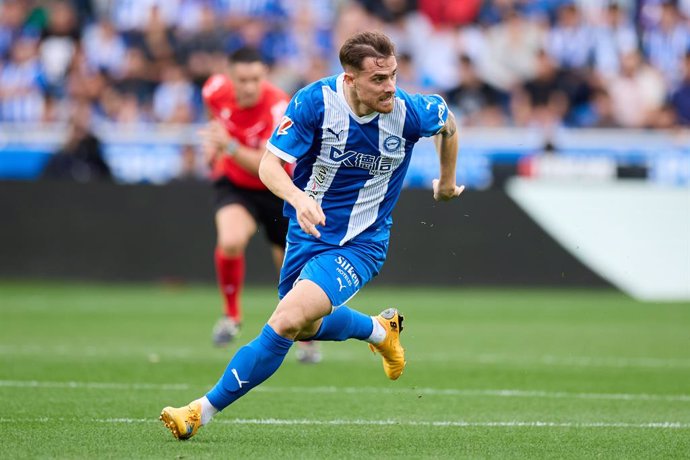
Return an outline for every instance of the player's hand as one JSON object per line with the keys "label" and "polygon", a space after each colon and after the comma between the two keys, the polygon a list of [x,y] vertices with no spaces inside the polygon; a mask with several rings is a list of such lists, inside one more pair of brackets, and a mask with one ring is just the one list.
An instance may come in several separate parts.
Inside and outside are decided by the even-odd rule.
{"label": "player's hand", "polygon": [[205,127],[199,131],[199,133],[203,141],[207,141],[215,144],[222,150],[226,149],[231,139],[231,136],[221,122],[217,120],[212,120],[207,123]]}
{"label": "player's hand", "polygon": [[214,163],[216,162],[218,158],[222,153],[219,147],[215,143],[207,142],[202,140],[202,151],[205,163],[208,167],[212,168]]}
{"label": "player's hand", "polygon": [[319,239],[321,235],[316,226],[319,225],[324,226],[326,223],[326,217],[320,205],[313,199],[303,192],[299,197],[294,204],[296,211],[297,220],[302,230],[306,233],[314,236]]}
{"label": "player's hand", "polygon": [[432,181],[433,194],[434,200],[439,201],[448,201],[459,196],[465,189],[465,185],[459,186],[454,183],[449,186],[444,184],[440,184],[439,178]]}
{"label": "player's hand", "polygon": [[231,138],[224,126],[217,120],[212,120],[206,124],[206,126],[198,132],[201,139],[202,148],[206,162],[210,167],[226,150],[231,140]]}

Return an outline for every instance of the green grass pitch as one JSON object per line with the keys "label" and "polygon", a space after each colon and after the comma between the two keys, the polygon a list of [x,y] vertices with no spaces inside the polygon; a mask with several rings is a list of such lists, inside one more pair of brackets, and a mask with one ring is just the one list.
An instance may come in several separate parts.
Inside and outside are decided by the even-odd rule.
{"label": "green grass pitch", "polygon": [[[642,304],[610,290],[424,289],[367,287],[350,305],[371,314],[395,305],[406,315],[403,340],[409,365],[396,383],[385,379],[378,356],[371,354],[363,342],[325,343],[322,364],[298,365],[292,351],[274,377],[229,408],[187,442],[176,441],[156,418],[164,405],[182,405],[203,394],[216,382],[237,344],[221,351],[210,345],[210,330],[220,310],[220,299],[212,286],[110,285],[0,282],[0,453],[5,458],[493,458],[690,458],[690,303]],[[248,288],[245,293],[245,324],[238,345],[254,338],[276,304],[274,288]]]}

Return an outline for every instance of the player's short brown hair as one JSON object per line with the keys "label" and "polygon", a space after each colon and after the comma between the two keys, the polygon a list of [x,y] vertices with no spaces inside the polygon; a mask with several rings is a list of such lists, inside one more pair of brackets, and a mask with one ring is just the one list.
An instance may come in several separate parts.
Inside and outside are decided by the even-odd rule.
{"label": "player's short brown hair", "polygon": [[339,54],[340,62],[344,69],[351,68],[358,70],[363,70],[363,61],[370,56],[377,60],[387,58],[395,55],[395,46],[388,36],[378,31],[365,31],[354,35],[347,39],[341,48]]}

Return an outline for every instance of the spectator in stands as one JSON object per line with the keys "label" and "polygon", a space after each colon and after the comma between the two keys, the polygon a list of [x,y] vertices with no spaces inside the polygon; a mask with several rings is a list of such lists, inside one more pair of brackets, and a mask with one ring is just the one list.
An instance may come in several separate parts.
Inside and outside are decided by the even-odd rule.
{"label": "spectator in stands", "polygon": [[653,27],[644,34],[643,41],[645,55],[650,63],[662,73],[669,89],[675,89],[682,77],[681,59],[690,48],[690,26],[680,16],[674,2],[666,0],[661,7],[661,14],[658,26]]}
{"label": "spectator in stands", "polygon": [[592,92],[588,111],[580,119],[582,127],[601,128],[620,128],[620,125],[616,119],[613,109],[613,103],[610,95],[604,88],[595,88]]}
{"label": "spectator in stands", "polygon": [[109,12],[113,23],[118,31],[124,38],[128,46],[134,45],[141,46],[141,38],[142,34],[151,23],[151,18],[154,14],[158,15],[159,20],[163,22],[166,28],[172,26],[176,20],[179,6],[179,0],[110,0],[110,5]]}
{"label": "spectator in stands", "polygon": [[544,32],[540,26],[535,23],[526,21],[524,17],[515,9],[509,9],[504,21],[488,29],[486,37],[486,51],[476,63],[481,74],[487,82],[504,91],[511,91],[517,85],[535,76],[538,56],[543,50]]}
{"label": "spectator in stands", "polygon": [[9,56],[10,49],[15,41],[27,32],[24,26],[28,12],[25,2],[17,0],[9,0],[0,2],[0,62]]}
{"label": "spectator in stands", "polygon": [[679,124],[686,126],[690,126],[690,50],[688,50],[684,57],[683,64],[684,71],[683,75],[683,79],[679,85],[678,89],[674,93],[671,98],[671,103],[677,114]]}
{"label": "spectator in stands", "polygon": [[86,56],[82,48],[77,48],[66,78],[67,94],[74,99],[87,99],[93,102],[97,100],[100,95],[108,84],[106,74],[92,68],[87,62]]}
{"label": "spectator in stands", "polygon": [[557,17],[557,21],[555,25],[548,34],[547,42],[547,51],[556,62],[559,67],[568,69],[585,67],[591,59],[592,47],[592,30],[583,21],[579,10],[574,3],[566,3],[558,9]]}
{"label": "spectator in stands", "polygon": [[456,108],[454,112],[458,117],[460,124],[472,126],[500,126],[505,124],[505,117],[503,111],[503,105],[507,99],[506,95],[487,83],[481,80],[471,59],[467,55],[463,55],[459,58],[460,66],[461,84],[447,92],[445,99],[450,106]]}
{"label": "spectator in stands", "polygon": [[196,11],[197,18],[194,30],[179,30],[176,36],[176,57],[178,61],[184,63],[189,71],[190,77],[197,87],[201,87],[208,77],[213,73],[219,71],[216,67],[219,63],[225,63],[224,45],[228,34],[223,29],[219,28],[216,19],[216,10],[209,4],[195,4],[199,7]]}
{"label": "spectator in stands", "polygon": [[642,57],[636,50],[621,56],[621,74],[608,81],[606,88],[612,99],[615,119],[622,127],[631,128],[640,128],[648,126],[653,116],[663,105],[665,93],[665,87],[663,79],[658,71],[645,63]]}
{"label": "spectator in stands", "polygon": [[[151,104],[142,104],[135,94],[131,93],[120,94],[115,92],[116,109],[114,121],[120,124],[131,125],[153,123],[161,120],[156,120],[152,112]],[[182,108],[182,117],[186,112]],[[178,112],[171,116],[178,117]]]}
{"label": "spectator in stands", "polygon": [[417,0],[418,5],[420,12],[428,17],[436,27],[441,25],[454,27],[467,24],[475,20],[479,13],[481,5],[481,0]]}
{"label": "spectator in stands", "polygon": [[147,59],[144,52],[141,48],[133,47],[128,49],[125,55],[125,59],[122,77],[114,82],[114,86],[119,92],[124,93],[134,94],[137,98],[140,104],[147,104],[151,101],[156,84],[156,79],[157,75]]}
{"label": "spectator in stands", "polygon": [[515,123],[519,126],[536,126],[550,128],[561,125],[569,107],[568,97],[561,81],[558,77],[558,69],[555,62],[544,50],[538,53],[536,76],[517,88],[512,95],[511,102],[513,116]]}
{"label": "spectator in stands", "polygon": [[38,58],[37,49],[37,40],[29,36],[23,36],[14,41],[10,49],[10,58],[6,65],[0,69],[0,121],[21,122],[38,122],[42,120],[44,114],[45,100],[42,93],[45,87],[45,77]]}
{"label": "spectator in stands", "polygon": [[87,103],[81,101],[77,106],[70,122],[68,138],[64,145],[56,152],[48,162],[43,173],[43,178],[57,180],[67,180],[79,182],[108,181],[112,179],[110,168],[104,160],[100,141],[92,132],[90,128],[90,109]]}
{"label": "spectator in stands", "polygon": [[319,79],[331,73],[329,57],[333,44],[333,32],[332,28],[335,14],[331,0],[298,0],[285,3],[286,10],[291,26],[285,29],[286,44],[282,47],[286,53],[279,57],[276,63],[272,66],[269,78],[286,92],[291,93],[308,83]]}
{"label": "spectator in stands", "polygon": [[398,69],[397,74],[397,83],[399,86],[412,93],[417,93],[422,92],[422,86],[418,75],[416,66],[415,66],[411,55],[407,52],[402,52],[397,58]]}
{"label": "spectator in stands", "polygon": [[146,55],[147,59],[155,65],[162,62],[166,62],[170,60],[174,57],[174,35],[166,20],[163,15],[163,10],[157,5],[153,5],[151,9],[149,17],[144,29],[140,37],[141,41],[141,45]]}
{"label": "spectator in stands", "polygon": [[156,87],[153,97],[153,111],[157,121],[169,123],[188,123],[194,120],[193,110],[195,95],[195,88],[189,80],[186,74],[186,70],[180,65],[176,63],[170,63],[163,70],[163,82]]}
{"label": "spectator in stands", "polygon": [[384,22],[394,22],[404,17],[416,9],[417,5],[415,0],[357,0],[364,7],[366,11],[378,19]]}
{"label": "spectator in stands", "polygon": [[[109,120],[153,120],[151,105],[155,88],[161,84],[170,62],[180,62],[197,95],[172,118],[195,119],[200,106],[198,91],[209,74],[223,71],[224,54],[246,44],[254,44],[271,64],[270,78],[288,92],[339,66],[332,49],[341,45],[344,38],[364,29],[383,29],[411,59],[406,63],[401,58],[400,78],[425,91],[447,92],[464,84],[456,62],[459,53],[470,57],[480,80],[507,93],[535,78],[538,51],[544,48],[556,61],[556,77],[569,102],[564,121],[568,126],[595,125],[589,108],[607,104],[605,93],[589,94],[589,84],[604,89],[615,107],[633,105],[619,100],[623,91],[612,88],[620,82],[630,90],[630,76],[624,76],[619,57],[636,51],[639,27],[645,55],[651,66],[644,66],[647,77],[656,68],[664,77],[662,100],[668,100],[682,123],[685,118],[675,99],[684,95],[682,61],[690,45],[690,0],[492,0],[483,2],[481,13],[476,17],[476,0],[446,2],[435,0],[251,0],[0,0],[0,120],[24,121],[63,120],[68,112],[63,108],[76,99],[90,99],[97,113]],[[652,126],[651,120],[631,122],[640,114],[632,114],[623,126]],[[28,52],[30,37],[41,37],[38,52]],[[656,87],[655,78],[644,78],[646,88]]]}
{"label": "spectator in stands", "polygon": [[594,30],[594,40],[593,55],[595,70],[607,79],[619,73],[620,69],[620,65],[619,56],[634,51],[637,47],[638,41],[637,34],[633,25],[628,19],[626,12],[616,3],[611,3],[602,14],[602,24]]}
{"label": "spectator in stands", "polygon": [[104,17],[97,22],[87,27],[84,34],[83,41],[83,46],[86,59],[88,64],[91,69],[103,72],[112,78],[120,78],[123,76],[124,66],[127,50],[124,39],[118,34],[110,20]]}
{"label": "spectator in stands", "polygon": [[50,3],[46,11],[48,19],[46,26],[41,35],[39,50],[40,61],[46,77],[47,89],[52,96],[60,97],[64,96],[65,84],[65,78],[73,58],[79,45],[81,37],[81,31],[77,22],[76,12],[70,3],[65,0],[57,0]]}
{"label": "spectator in stands", "polygon": [[225,20],[226,30],[231,32],[226,47],[226,51],[231,52],[244,47],[251,47],[260,51],[265,62],[270,65],[275,64],[285,52],[290,52],[289,40],[286,30],[287,12],[280,0],[257,0],[250,2],[241,2],[230,0],[218,0],[221,5],[221,11],[225,11]]}

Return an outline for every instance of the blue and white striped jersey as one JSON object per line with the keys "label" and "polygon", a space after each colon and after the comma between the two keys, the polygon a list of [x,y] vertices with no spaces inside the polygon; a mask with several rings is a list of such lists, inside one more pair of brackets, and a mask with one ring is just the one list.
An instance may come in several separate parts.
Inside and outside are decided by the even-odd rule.
{"label": "blue and white striped jersey", "polygon": [[[287,162],[296,163],[293,183],[319,202],[326,216],[326,225],[319,228],[322,242],[341,245],[349,241],[380,241],[388,239],[392,222],[391,213],[399,196],[410,159],[413,146],[420,138],[434,135],[444,126],[448,115],[445,101],[439,95],[411,95],[398,88],[393,111],[387,114],[375,113],[362,117],[357,116],[347,104],[343,91],[343,74],[317,81],[298,91],[292,99],[281,122],[266,145],[268,150]],[[288,218],[295,218],[295,209],[286,202],[284,212]]]}

